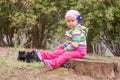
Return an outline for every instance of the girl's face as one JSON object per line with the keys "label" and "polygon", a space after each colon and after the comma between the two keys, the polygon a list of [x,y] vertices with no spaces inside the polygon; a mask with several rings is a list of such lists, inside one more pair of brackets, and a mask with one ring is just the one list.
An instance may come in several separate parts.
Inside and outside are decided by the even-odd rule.
{"label": "girl's face", "polygon": [[69,16],[65,18],[68,28],[70,29],[78,25],[78,21],[73,17],[71,16]]}

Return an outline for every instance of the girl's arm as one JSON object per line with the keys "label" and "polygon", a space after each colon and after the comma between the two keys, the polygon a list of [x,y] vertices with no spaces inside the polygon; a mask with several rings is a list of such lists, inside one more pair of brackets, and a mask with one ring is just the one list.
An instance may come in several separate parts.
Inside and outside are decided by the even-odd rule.
{"label": "girl's arm", "polygon": [[65,50],[67,50],[67,51],[76,49],[78,47],[79,43],[80,42],[82,38],[81,39],[82,32],[80,30],[76,29],[75,28],[72,32],[72,42],[68,41],[65,43],[64,44],[65,47],[66,45]]}

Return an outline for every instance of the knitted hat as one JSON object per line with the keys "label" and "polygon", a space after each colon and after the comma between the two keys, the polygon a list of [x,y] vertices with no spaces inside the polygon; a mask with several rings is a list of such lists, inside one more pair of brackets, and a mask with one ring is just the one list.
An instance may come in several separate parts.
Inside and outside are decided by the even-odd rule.
{"label": "knitted hat", "polygon": [[82,19],[82,18],[80,14],[77,10],[71,10],[67,11],[67,12],[65,16],[65,18],[69,16],[73,16],[74,18],[78,20],[78,24]]}

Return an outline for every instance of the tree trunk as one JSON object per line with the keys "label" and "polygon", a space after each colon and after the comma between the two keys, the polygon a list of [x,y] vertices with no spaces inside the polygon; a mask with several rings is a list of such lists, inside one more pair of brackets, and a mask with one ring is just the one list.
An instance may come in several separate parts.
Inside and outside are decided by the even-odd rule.
{"label": "tree trunk", "polygon": [[87,40],[87,53],[93,53],[93,48],[91,43],[93,38],[92,33],[92,32],[93,31],[89,30]]}

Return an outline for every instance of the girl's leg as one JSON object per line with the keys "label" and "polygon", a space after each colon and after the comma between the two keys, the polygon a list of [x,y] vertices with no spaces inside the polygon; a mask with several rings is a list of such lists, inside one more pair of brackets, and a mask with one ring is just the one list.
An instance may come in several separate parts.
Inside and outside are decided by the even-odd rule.
{"label": "girl's leg", "polygon": [[36,49],[35,51],[38,56],[40,59],[41,60],[48,59],[52,59],[56,58],[64,52],[64,50],[62,49],[58,49],[55,51],[51,52],[39,50]]}
{"label": "girl's leg", "polygon": [[45,64],[51,69],[55,68],[56,67],[61,65],[71,58],[83,58],[84,56],[84,54],[81,54],[84,52],[74,51],[67,51],[65,52],[58,57],[54,59],[48,60],[44,60]]}

